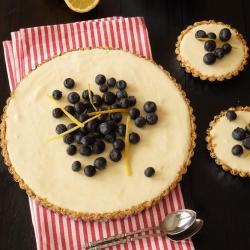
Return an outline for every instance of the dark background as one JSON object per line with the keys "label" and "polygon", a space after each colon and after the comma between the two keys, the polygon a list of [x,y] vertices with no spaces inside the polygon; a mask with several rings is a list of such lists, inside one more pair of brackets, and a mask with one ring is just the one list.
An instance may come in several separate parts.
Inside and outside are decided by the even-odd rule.
{"label": "dark background", "polygon": [[[62,0],[1,0],[0,5],[0,31],[1,41],[10,39],[10,32],[28,27],[64,23],[113,16],[144,16],[147,26],[154,60],[165,68],[181,85],[191,102],[196,119],[197,135],[195,153],[188,171],[183,177],[181,185],[186,207],[197,211],[198,217],[204,219],[204,225],[201,231],[192,238],[195,246],[196,250],[245,250],[250,249],[250,179],[237,176],[233,176],[215,164],[206,147],[205,137],[209,122],[222,110],[237,106],[250,106],[250,68],[249,63],[238,76],[223,83],[208,83],[193,79],[181,69],[175,55],[175,45],[178,36],[183,29],[197,21],[208,20],[222,21],[237,29],[248,42],[250,38],[250,0],[244,0],[139,0],[101,0],[97,7],[88,13],[81,14],[71,11]],[[27,195],[13,179],[1,157],[0,178],[0,250],[35,250],[36,246],[29,208]],[[0,46],[0,94],[1,110],[5,106],[5,102],[10,93],[2,46]]]}

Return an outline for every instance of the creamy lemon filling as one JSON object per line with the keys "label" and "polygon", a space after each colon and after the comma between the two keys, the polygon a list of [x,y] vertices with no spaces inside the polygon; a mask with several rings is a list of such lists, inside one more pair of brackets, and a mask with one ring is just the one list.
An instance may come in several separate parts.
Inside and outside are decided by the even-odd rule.
{"label": "creamy lemon filling", "polygon": [[[233,47],[234,47],[230,53],[225,55],[222,59],[217,59],[213,65],[206,65],[203,61],[203,57],[207,52],[204,48],[204,41],[200,41],[195,38],[195,33],[199,30],[203,30],[207,33],[211,32],[215,33],[219,40],[219,33],[221,29],[225,28],[225,25],[212,23],[210,24],[202,24],[192,28],[192,29],[187,32],[181,41],[180,46],[180,54],[186,66],[192,67],[203,75],[216,77],[220,76],[225,75],[238,69],[241,65],[244,58],[244,47],[242,43],[241,39],[234,29],[230,29],[232,34],[230,40],[226,41]],[[217,43],[216,48],[221,48],[223,44]]]}
{"label": "creamy lemon filling", "polygon": [[244,149],[243,153],[240,157],[234,156],[231,152],[233,146],[237,144],[243,146],[242,142],[237,140],[233,139],[232,134],[233,130],[239,127],[245,129],[246,124],[250,122],[250,112],[246,111],[236,111],[237,116],[236,120],[230,122],[226,117],[227,116],[222,116],[213,126],[210,133],[212,140],[212,144],[214,152],[219,160],[220,160],[227,166],[238,171],[250,172],[250,156],[249,154],[250,150]]}
{"label": "creamy lemon filling", "polygon": [[[8,106],[6,114],[6,139],[9,158],[16,172],[34,193],[39,197],[61,208],[84,213],[108,213],[120,210],[124,211],[144,202],[149,201],[160,195],[175,182],[184,166],[188,164],[190,156],[192,128],[189,108],[181,92],[171,78],[160,68],[152,62],[123,51],[115,50],[91,49],[93,50],[76,51],[67,53],[43,64],[27,76],[20,84],[15,91]],[[60,138],[49,142],[47,140],[56,136],[55,127],[60,123],[67,125],[72,122],[65,116],[58,119],[52,118],[52,110],[57,106],[46,97],[56,89],[62,91],[64,97],[59,101],[62,107],[68,105],[67,96],[70,92],[74,91],[80,94],[89,87],[95,93],[100,94],[99,87],[94,81],[96,74],[104,74],[107,78],[114,77],[118,80],[124,79],[127,83],[127,92],[137,98],[137,106],[141,111],[141,115],[145,116],[142,105],[147,101],[154,101],[157,105],[158,123],[152,126],[147,125],[143,128],[137,128],[131,120],[130,131],[139,133],[141,139],[137,145],[130,145],[128,154],[132,173],[131,177],[127,175],[124,153],[122,159],[116,163],[112,162],[108,156],[112,146],[107,142],[104,153],[87,157],[82,156],[78,153],[72,157],[66,154],[67,145]],[[83,170],[76,173],[71,170],[71,164],[78,159],[84,167],[92,164],[99,155],[107,158],[107,168],[98,172],[95,176],[90,178],[84,175]],[[63,86],[63,80],[69,77],[74,78],[76,85],[71,91]],[[156,174],[151,178],[145,177],[144,170],[149,166],[154,167]],[[126,123],[126,114],[123,114],[123,123]],[[109,90],[116,92],[116,87]]]}

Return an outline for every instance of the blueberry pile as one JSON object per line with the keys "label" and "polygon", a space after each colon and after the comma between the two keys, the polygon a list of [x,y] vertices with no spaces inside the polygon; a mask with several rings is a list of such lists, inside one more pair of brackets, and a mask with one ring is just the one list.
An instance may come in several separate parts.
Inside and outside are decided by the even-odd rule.
{"label": "blueberry pile", "polygon": [[205,40],[204,47],[204,48],[208,53],[205,54],[203,58],[203,62],[208,65],[211,65],[215,63],[216,59],[221,59],[227,54],[231,52],[232,48],[232,47],[229,43],[225,43],[231,38],[231,32],[228,28],[224,28],[220,30],[219,34],[219,38],[222,43],[223,41],[223,43],[222,47],[218,48],[216,46],[216,34],[212,32],[210,32],[206,34],[206,32],[202,30],[198,30],[195,34],[195,37],[199,40]]}
{"label": "blueberry pile", "polygon": [[[125,147],[124,139],[126,132],[126,124],[122,124],[122,118],[124,114],[130,116],[137,128],[143,128],[146,124],[151,125],[157,124],[158,118],[156,113],[157,107],[154,102],[148,101],[144,104],[143,108],[146,113],[146,117],[141,116],[141,112],[138,108],[134,107],[136,103],[136,97],[128,95],[126,89],[127,85],[126,81],[122,80],[116,81],[114,77],[107,79],[103,74],[98,74],[95,78],[95,83],[99,86],[100,94],[94,94],[90,89],[84,90],[81,94],[74,91],[70,92],[67,97],[69,104],[63,108],[80,123],[87,122],[84,126],[78,128],[72,132],[68,133],[63,136],[63,142],[68,145],[66,150],[67,154],[71,156],[78,153],[83,156],[87,157],[94,154],[98,155],[104,152],[106,147],[106,143],[110,143],[113,147],[109,154],[110,161],[117,162],[122,158],[122,152]],[[89,177],[95,176],[97,170],[105,169],[107,162],[106,158],[102,157],[97,157],[92,165],[84,166],[84,174]],[[72,120],[70,124],[64,124],[60,123],[56,126],[55,131],[59,135],[77,126]],[[92,112],[112,110],[113,109],[127,110],[127,112],[120,112],[116,111],[103,114],[99,114],[96,118],[90,120]],[[139,143],[140,139],[139,133],[134,132],[129,133],[129,143],[135,144]],[[75,81],[71,78],[66,78],[63,83],[64,87],[69,89],[73,89],[75,85]],[[55,108],[52,112],[52,116],[57,119],[65,115],[61,108]],[[72,170],[76,172],[82,170],[81,162],[75,160],[72,165]],[[59,90],[53,90],[52,97],[56,100],[60,100],[64,94]],[[152,168],[150,173],[144,174],[149,177],[153,175]],[[117,88],[113,93],[110,88]]]}
{"label": "blueberry pile", "polygon": [[[250,123],[246,125],[245,128],[241,128],[239,127],[235,128],[232,132],[232,137],[236,140],[240,142],[242,143],[234,145],[231,151],[233,155],[237,156],[241,156],[243,154],[244,148],[248,150],[250,149]],[[233,120],[237,119],[237,115],[234,111],[230,110],[228,112],[227,110],[226,116],[229,121],[233,121]],[[243,144],[243,147],[242,146]]]}

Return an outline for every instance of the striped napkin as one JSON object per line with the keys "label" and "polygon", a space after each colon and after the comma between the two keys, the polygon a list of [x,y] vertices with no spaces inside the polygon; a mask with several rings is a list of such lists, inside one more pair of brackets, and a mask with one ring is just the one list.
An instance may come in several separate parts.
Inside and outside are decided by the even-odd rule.
{"label": "striped napkin", "polygon": [[[142,55],[150,59],[152,58],[147,29],[143,18],[139,17],[128,18],[118,17],[113,17],[109,18],[101,19],[66,24],[46,26],[23,29],[11,33],[11,40],[3,42],[6,63],[10,87],[13,91],[19,81],[32,69],[45,60],[66,51],[83,47],[98,47],[96,46],[118,48]],[[184,204],[179,183],[173,191],[165,198],[153,207],[133,216],[123,219],[104,222],[94,221],[75,220],[69,217],[54,212],[43,207],[31,197],[29,197],[30,210],[36,238],[38,250],[81,250],[83,244],[95,240],[105,237],[130,231],[159,225],[165,216],[172,211],[184,208]],[[171,241],[165,237],[153,237],[108,248],[110,249],[154,249],[158,250],[162,249],[173,250],[193,250],[194,246],[190,239],[176,243]]]}

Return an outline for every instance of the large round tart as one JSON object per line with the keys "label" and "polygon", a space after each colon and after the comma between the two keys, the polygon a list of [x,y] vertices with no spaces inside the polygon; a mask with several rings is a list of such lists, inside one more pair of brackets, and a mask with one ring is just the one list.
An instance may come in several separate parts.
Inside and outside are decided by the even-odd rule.
{"label": "large round tart", "polygon": [[[22,188],[26,190],[28,195],[32,196],[46,207],[76,218],[93,219],[101,219],[120,218],[142,210],[151,206],[162,199],[181,180],[182,176],[187,170],[195,145],[195,126],[191,108],[189,102],[181,88],[170,75],[154,62],[126,51],[96,48],[94,49],[89,48],[65,53],[42,64],[24,78],[8,100],[2,120],[1,131],[3,154],[11,172]],[[124,152],[122,159],[118,162],[114,162],[109,159],[109,152],[112,148],[112,144],[106,143],[106,150],[101,154],[93,154],[87,158],[78,153],[73,156],[66,155],[66,145],[61,138],[48,142],[46,141],[55,136],[55,127],[60,123],[68,124],[72,122],[65,116],[59,119],[52,117],[52,110],[57,106],[46,97],[56,89],[62,91],[63,95],[62,99],[58,101],[62,107],[68,105],[67,96],[72,91],[80,93],[89,87],[95,93],[100,94],[99,87],[95,82],[95,76],[102,73],[108,79],[113,76],[117,80],[125,80],[127,84],[126,91],[137,100],[136,106],[141,110],[141,115],[146,116],[143,106],[146,101],[154,101],[157,105],[158,122],[154,125],[147,125],[142,128],[135,127],[133,120],[130,124],[130,132],[137,132],[140,136],[140,142],[129,147],[129,161],[133,172],[129,177],[126,173]],[[101,155],[107,159],[107,167],[103,170],[98,171],[94,177],[87,177],[83,171],[75,172],[71,169],[72,162],[77,160],[81,162],[83,167],[93,164],[94,160]],[[63,86],[63,81],[69,77],[75,79],[75,85],[73,89],[68,89]],[[153,167],[156,173],[153,177],[149,178],[144,175],[144,170],[148,167]],[[109,88],[113,92],[117,92],[116,88]]]}
{"label": "large round tart", "polygon": [[[211,82],[218,81],[222,81],[226,79],[230,79],[234,76],[238,75],[240,71],[242,71],[247,63],[248,53],[249,48],[247,46],[246,42],[241,34],[234,28],[227,24],[221,22],[217,22],[211,20],[205,21],[197,22],[189,26],[184,30],[181,33],[178,37],[178,40],[176,44],[176,49],[177,59],[180,63],[181,67],[185,68],[186,72],[191,73],[194,77],[198,77],[203,80],[207,80]],[[213,32],[216,36],[216,48],[222,48],[222,46],[225,42],[220,41],[219,36],[220,31],[225,28],[229,29],[231,33],[231,38],[227,41],[232,47],[231,52],[227,54],[222,58],[215,61],[212,65],[208,65],[203,62],[203,57],[207,52],[204,48],[204,40],[201,41],[195,38],[196,31],[202,30],[207,34]]]}
{"label": "large round tart", "polygon": [[[221,111],[219,115],[216,115],[212,121],[211,121],[207,130],[207,134],[206,141],[208,142],[207,147],[210,151],[211,158],[215,158],[216,163],[222,167],[226,171],[230,171],[231,174],[235,175],[239,175],[242,177],[250,176],[250,150],[244,147],[243,140],[235,140],[232,135],[232,133],[236,128],[240,128],[245,129],[246,125],[250,123],[250,107],[246,106],[247,107],[241,107],[231,108],[228,110],[234,111],[238,117],[235,120],[229,121],[227,117],[226,118],[227,110]],[[232,149],[235,145],[239,145],[243,148],[243,152],[240,156],[236,156],[232,154]]]}

